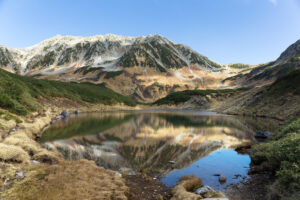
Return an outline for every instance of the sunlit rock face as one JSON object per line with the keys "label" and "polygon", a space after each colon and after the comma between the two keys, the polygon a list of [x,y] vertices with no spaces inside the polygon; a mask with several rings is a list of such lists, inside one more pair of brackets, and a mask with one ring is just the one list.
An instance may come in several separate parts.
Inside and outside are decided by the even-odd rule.
{"label": "sunlit rock face", "polygon": [[[247,142],[253,142],[253,131],[244,123],[233,117],[215,116],[203,116],[174,114],[156,113],[148,114],[116,114],[96,116],[82,116],[77,119],[71,119],[67,122],[58,123],[46,131],[43,136],[42,140],[47,148],[61,152],[66,159],[79,159],[84,158],[94,160],[97,164],[114,169],[118,169],[121,167],[127,167],[132,168],[137,171],[143,170],[158,173],[163,175],[169,172],[175,168],[183,168],[218,149],[223,148],[229,148]],[[168,161],[174,161],[173,165]]]}

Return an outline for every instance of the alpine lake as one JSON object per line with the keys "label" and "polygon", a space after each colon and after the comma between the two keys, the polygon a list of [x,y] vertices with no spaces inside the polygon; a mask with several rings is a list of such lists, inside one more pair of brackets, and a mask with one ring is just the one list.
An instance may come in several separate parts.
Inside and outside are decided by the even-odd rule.
{"label": "alpine lake", "polygon": [[[97,165],[120,172],[129,176],[142,172],[159,179],[169,187],[174,186],[182,176],[191,175],[201,178],[204,184],[210,186],[219,191],[223,191],[227,185],[237,183],[244,179],[248,178],[248,171],[251,160],[248,154],[238,153],[235,148],[259,142],[253,137],[257,131],[273,131],[278,125],[278,121],[271,119],[223,115],[211,112],[180,110],[146,110],[144,111],[133,111],[113,112],[72,114],[68,118],[57,121],[44,131],[40,141],[44,147],[50,150],[60,152],[66,160],[86,159],[95,161]],[[217,174],[226,175],[226,183],[220,183]]]}

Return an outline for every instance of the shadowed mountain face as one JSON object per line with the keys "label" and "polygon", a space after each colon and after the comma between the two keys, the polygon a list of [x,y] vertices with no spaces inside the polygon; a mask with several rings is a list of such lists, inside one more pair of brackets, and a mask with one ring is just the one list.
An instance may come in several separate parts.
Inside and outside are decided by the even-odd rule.
{"label": "shadowed mountain face", "polygon": [[[41,140],[47,148],[61,152],[66,159],[79,159],[84,158],[93,160],[100,165],[117,170],[121,168],[131,168],[135,171],[146,171],[164,175],[176,168],[180,169],[188,166],[203,157],[220,148],[231,148],[242,144],[255,142],[253,135],[254,131],[259,130],[271,130],[267,127],[259,126],[259,123],[253,122],[247,123],[248,120],[225,116],[202,116],[190,114],[143,113],[137,114],[116,113],[114,114],[96,115],[82,116],[78,118],[72,118],[65,122],[60,122],[45,131]],[[265,123],[260,120],[264,126],[271,123]],[[169,164],[170,159],[176,164]]]}

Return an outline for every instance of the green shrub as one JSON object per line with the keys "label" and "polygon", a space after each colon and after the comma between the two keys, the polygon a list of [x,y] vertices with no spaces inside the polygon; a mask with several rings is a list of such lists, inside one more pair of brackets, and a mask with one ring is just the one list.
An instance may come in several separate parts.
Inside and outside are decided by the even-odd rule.
{"label": "green shrub", "polygon": [[289,121],[285,126],[284,126],[278,130],[278,131],[268,142],[263,144],[255,145],[251,154],[251,157],[254,164],[260,164],[264,162],[270,171],[274,172],[278,178],[281,187],[289,191],[295,191],[300,190],[300,116],[299,116]]}
{"label": "green shrub", "polygon": [[153,103],[154,104],[161,105],[165,104],[170,105],[175,105],[186,102],[187,101],[194,96],[203,96],[215,93],[216,94],[220,94],[227,93],[236,92],[240,90],[245,90],[245,88],[241,88],[239,89],[231,89],[213,90],[188,90],[177,92],[170,93],[170,94],[165,97],[160,99]]}
{"label": "green shrub", "polygon": [[9,121],[13,118],[10,117],[12,116],[6,115],[3,117],[4,120]]}

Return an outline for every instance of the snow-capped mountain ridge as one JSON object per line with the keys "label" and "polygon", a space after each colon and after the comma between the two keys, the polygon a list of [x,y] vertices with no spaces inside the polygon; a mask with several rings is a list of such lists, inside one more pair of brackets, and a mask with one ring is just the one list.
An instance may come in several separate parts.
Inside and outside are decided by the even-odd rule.
{"label": "snow-capped mountain ridge", "polygon": [[[33,46],[24,48],[8,48],[0,45],[0,50],[3,54],[2,57],[10,57],[11,59],[5,62],[0,62],[1,67],[5,67],[12,72],[17,72],[21,74],[42,74],[47,75],[51,70],[51,74],[73,67],[78,68],[88,65],[92,67],[102,67],[107,71],[115,71],[121,68],[123,63],[119,62],[124,55],[140,54],[144,50],[144,56],[148,56],[150,60],[165,69],[172,68],[171,63],[178,64],[176,68],[189,64],[185,62],[190,60],[191,55],[184,55],[185,53],[192,54],[204,62],[198,64],[204,64],[203,69],[215,67],[211,64],[216,64],[205,57],[199,54],[188,47],[172,42],[160,35],[152,35],[136,37],[122,36],[111,34],[86,37],[76,36],[64,36],[58,35]],[[173,55],[169,58],[174,59],[174,62],[168,62],[167,58],[162,58],[162,56],[168,56],[169,53]],[[127,64],[138,65],[138,62],[127,63]],[[167,55],[156,55],[161,53]],[[127,53],[133,50],[136,52]]]}
{"label": "snow-capped mountain ridge", "polygon": [[8,71],[19,74],[39,78],[64,81],[89,82],[97,84],[104,83],[109,88],[122,94],[131,96],[140,101],[152,101],[174,91],[179,90],[201,88],[216,88],[219,82],[229,75],[229,71],[224,71],[224,67],[212,61],[188,47],[184,45],[175,43],[160,35],[152,35],[135,37],[121,36],[111,34],[86,37],[76,36],[64,36],[58,35],[54,37],[50,38],[30,47],[22,48],[8,48],[0,45],[0,67]]}

